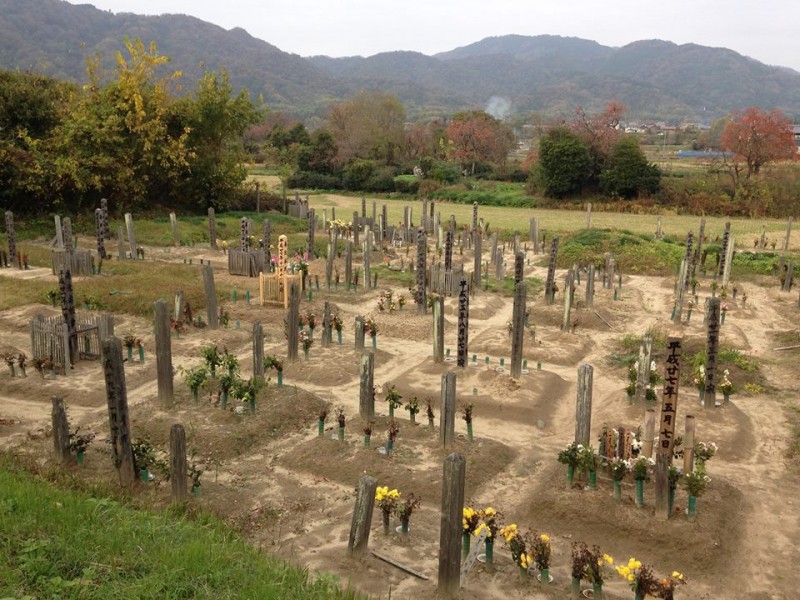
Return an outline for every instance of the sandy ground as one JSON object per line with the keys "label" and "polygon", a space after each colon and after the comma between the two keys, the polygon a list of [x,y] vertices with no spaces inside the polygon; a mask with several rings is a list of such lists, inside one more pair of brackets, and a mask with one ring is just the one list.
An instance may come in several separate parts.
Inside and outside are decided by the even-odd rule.
{"label": "sandy ground", "polygon": [[[625,486],[623,502],[613,500],[611,482],[602,476],[596,491],[565,488],[564,467],[556,462],[556,453],[573,438],[577,365],[594,364],[593,438],[604,424],[634,428],[641,424],[646,406],[629,405],[624,392],[625,370],[612,360],[625,334],[640,336],[652,328],[670,332],[671,282],[662,278],[625,277],[621,299],[615,302],[598,281],[594,310],[577,307],[575,332],[560,332],[562,305],[545,306],[540,294],[528,302],[537,339],[527,333],[524,351],[530,370],[517,381],[498,369],[500,357],[510,362],[511,299],[480,292],[471,300],[469,353],[479,356],[479,365],[457,370],[454,362],[433,363],[430,315],[418,315],[412,302],[394,314],[377,312],[378,291],[318,291],[300,307],[321,317],[324,300],[330,301],[345,323],[343,344],[322,349],[318,337],[308,359],[286,364],[283,389],[270,382],[253,417],[219,409],[212,389],[194,403],[180,377],[176,376],[176,405],[165,412],[157,405],[152,324],[143,319],[116,316],[116,335],[131,333],[145,340],[146,362],[125,364],[133,435],[148,435],[165,452],[171,423],[180,422],[186,427],[189,449],[207,470],[198,503],[228,518],[254,543],[316,571],[328,571],[378,598],[435,597],[443,451],[424,414],[425,399],[430,398],[437,416],[441,374],[456,368],[458,404],[474,403],[475,442],[467,442],[464,421],[458,420],[456,449],[467,457],[467,505],[496,507],[505,521],[552,535],[554,583],[545,590],[534,580],[521,583],[508,551],[498,543],[495,573],[476,565],[464,583],[462,598],[565,598],[569,593],[571,541],[597,544],[620,561],[634,555],[663,575],[677,569],[690,581],[677,598],[791,599],[799,597],[795,551],[800,538],[798,469],[785,458],[792,434],[786,411],[798,409],[798,351],[776,352],[774,334],[798,328],[797,293],[781,294],[775,284],[747,284],[748,303],[732,300],[720,342],[759,359],[767,393],[734,395],[730,404],[704,412],[693,388],[683,387],[676,430],[682,432],[685,414],[696,415],[698,439],[718,442],[721,450],[708,466],[712,481],[707,494],[698,500],[698,519],[692,523],[685,518],[686,493],[679,487],[674,517],[664,524],[653,517],[653,483],[646,484],[646,508],[635,508],[632,485]],[[12,378],[4,366],[0,375],[0,444],[26,454],[48,456],[50,396],[64,396],[72,423],[108,435],[102,370],[97,362],[82,362],[66,377],[43,379],[29,366],[27,378]],[[412,517],[409,541],[382,534],[379,517],[374,518],[370,547],[424,573],[429,580],[417,579],[369,555],[359,560],[348,559],[346,548],[356,484],[365,472],[387,485],[422,498],[422,507]],[[357,314],[375,317],[379,330],[374,382],[382,389],[394,383],[406,400],[416,394],[424,409],[413,426],[405,410],[398,410],[400,433],[391,459],[378,452],[386,439],[388,406],[378,395],[372,448],[365,448],[358,413],[358,354],[354,348],[352,324]],[[266,354],[285,355],[282,307],[226,303],[226,308],[241,327],[218,330],[192,329],[172,341],[175,368],[200,364],[199,348],[213,341],[238,354],[245,377],[252,373],[251,326],[256,319],[264,322]],[[31,304],[0,313],[1,351],[30,351],[28,322],[36,313],[53,314],[55,309]],[[84,468],[71,467],[79,476],[114,482],[107,445],[95,441]],[[317,438],[317,413],[324,406],[343,407],[349,419],[345,443],[335,442],[332,414],[324,438]],[[169,486],[155,483],[136,491],[143,504],[168,502]],[[446,346],[456,355],[456,299],[446,299]],[[193,256],[213,259],[218,280],[228,278],[223,255],[193,247]],[[626,584],[614,575],[606,584],[606,598],[632,598]],[[702,318],[695,317],[682,333],[698,345],[703,338]],[[532,256],[524,275],[545,278],[544,257]],[[257,298],[257,280],[230,277],[242,293],[247,289]],[[310,269],[324,279],[324,260],[317,260]],[[2,285],[20,272],[0,270]],[[179,261],[189,248],[163,257]],[[473,264],[469,253],[453,258]],[[53,278],[44,268],[34,276]]]}

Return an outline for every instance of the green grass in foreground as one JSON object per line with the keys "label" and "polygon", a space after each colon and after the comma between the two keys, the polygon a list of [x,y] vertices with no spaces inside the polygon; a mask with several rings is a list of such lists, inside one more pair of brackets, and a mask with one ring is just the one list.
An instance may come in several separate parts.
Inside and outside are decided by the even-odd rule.
{"label": "green grass in foreground", "polygon": [[282,599],[354,599],[362,597],[352,592],[339,590],[331,576],[320,576],[313,582],[305,570],[270,557],[251,546],[214,518],[201,514],[191,519],[172,513],[155,514],[126,507],[112,500],[91,497],[79,492],[62,490],[22,473],[0,470],[0,597],[32,598],[129,599],[145,598]]}

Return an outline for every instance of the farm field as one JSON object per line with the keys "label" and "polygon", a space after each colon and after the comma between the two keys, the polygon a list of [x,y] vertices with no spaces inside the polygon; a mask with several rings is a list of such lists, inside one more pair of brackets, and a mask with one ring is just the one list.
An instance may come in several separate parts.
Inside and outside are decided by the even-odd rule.
{"label": "farm field", "polygon": [[[146,261],[109,261],[100,276],[73,279],[76,297],[92,294],[113,312],[116,335],[142,339],[146,360],[125,362],[125,374],[133,437],[149,436],[161,458],[166,458],[171,424],[183,423],[191,456],[203,468],[202,495],[189,502],[222,517],[256,546],[315,572],[328,573],[375,598],[435,598],[438,557],[443,460],[452,450],[466,457],[465,506],[497,508],[503,522],[551,535],[553,584],[544,588],[532,577],[522,581],[506,547],[497,540],[494,572],[477,563],[464,581],[461,599],[564,598],[570,593],[572,541],[598,545],[620,564],[635,556],[662,577],[679,570],[689,583],[676,591],[676,599],[796,599],[795,551],[800,529],[797,518],[800,403],[797,365],[800,349],[774,350],[800,344],[798,291],[782,292],[776,276],[750,274],[734,281],[740,293],[725,300],[728,307],[720,335],[720,368],[728,368],[737,393],[716,409],[703,409],[691,380],[692,360],[704,348],[706,336],[701,305],[687,323],[671,323],[674,277],[623,273],[618,297],[597,282],[593,307],[585,305],[585,277],[577,287],[570,331],[562,331],[563,292],[548,306],[539,285],[530,285],[527,304],[530,314],[523,352],[529,371],[516,380],[509,377],[511,297],[479,289],[469,301],[469,354],[478,356],[477,364],[459,370],[452,361],[433,362],[431,313],[419,314],[409,295],[415,248],[387,247],[371,256],[379,278],[377,290],[325,289],[325,258],[309,261],[310,281],[321,281],[300,303],[300,312],[321,318],[325,301],[344,323],[342,343],[321,348],[318,329],[307,358],[285,363],[281,388],[273,370],[253,415],[219,407],[215,382],[193,399],[180,373],[202,364],[201,349],[212,343],[238,356],[245,379],[252,374],[252,328],[258,320],[264,327],[265,354],[286,357],[283,306],[258,306],[258,279],[228,275],[226,254],[201,243],[173,248],[144,244]],[[698,499],[696,521],[686,519],[687,493],[679,486],[671,519],[655,519],[653,481],[645,483],[645,507],[636,507],[631,479],[624,481],[621,501],[613,497],[611,478],[601,469],[596,491],[579,475],[570,489],[558,453],[574,438],[577,366],[593,364],[592,443],[595,447],[603,427],[639,428],[647,405],[626,399],[627,368],[646,332],[654,335],[654,359],[663,374],[666,336],[681,332],[685,354],[675,432],[683,432],[686,415],[695,415],[698,440],[718,443],[719,451],[708,463],[709,491]],[[69,374],[46,379],[29,366],[25,379],[0,370],[0,445],[23,463],[43,467],[53,462],[49,427],[52,395],[64,398],[72,426],[99,433],[82,466],[66,466],[71,477],[102,486],[115,486],[116,476],[107,444],[108,414],[102,369],[97,361],[80,361]],[[196,314],[204,314],[200,260],[213,266],[218,298],[231,322],[221,329],[191,327],[171,340],[175,372],[175,404],[167,409],[158,404],[153,323],[148,306],[183,289]],[[59,281],[50,273],[46,243],[29,241],[32,270],[0,269],[0,353],[30,353],[29,321],[37,314],[60,315],[43,297]],[[411,518],[409,539],[383,534],[377,508],[373,518],[369,547],[427,576],[417,578],[372,556],[348,558],[347,545],[356,486],[364,473],[423,502]],[[526,241],[530,216],[549,234],[572,234],[585,227],[586,212],[481,207],[478,215],[506,240],[517,230]],[[363,424],[358,417],[360,352],[354,348],[353,322],[359,315],[375,320],[377,328],[375,355],[376,414],[370,447],[363,446]],[[440,447],[438,429],[442,373],[456,371],[458,406],[474,404],[474,441],[468,441],[464,422],[457,417],[455,444],[447,450]],[[399,433],[390,458],[382,452],[389,420],[384,394],[393,384],[406,402],[416,395],[423,409],[413,425],[406,410],[397,409]],[[653,235],[656,216],[592,213],[591,228]],[[782,243],[786,221],[732,220],[732,231],[745,251],[766,225],[767,237]],[[155,481],[134,486],[130,500],[135,506],[160,509],[169,503],[170,486],[158,472]],[[321,193],[310,197],[310,206],[348,221],[361,209],[361,198]],[[662,233],[681,240],[698,226],[698,217],[663,216]],[[457,297],[445,298],[445,346],[454,357],[457,345]],[[546,279],[548,256],[525,249],[524,278],[534,283]],[[604,589],[606,599],[633,598],[628,582],[609,572]],[[471,222],[472,206],[436,203],[444,222],[452,213],[460,225]],[[417,222],[421,202],[375,200],[387,204],[390,224],[401,222],[403,207],[412,205]],[[401,310],[379,311],[377,298],[384,289],[409,300]],[[334,410],[341,406],[347,418],[344,443],[337,440]],[[706,218],[706,236],[712,240],[723,233],[724,219]],[[472,269],[472,250],[455,250],[452,263]],[[711,294],[711,274],[698,281],[698,304]],[[800,233],[794,228],[788,258],[800,257]],[[513,253],[506,247],[506,281],[513,276]],[[424,414],[428,399],[436,415],[433,432]],[[325,432],[318,436],[318,414],[327,408]],[[562,291],[566,270],[558,268],[555,277]],[[18,597],[32,591],[20,588],[3,593]],[[344,273],[344,256],[335,259],[336,271]],[[489,275],[492,290],[505,287]]]}

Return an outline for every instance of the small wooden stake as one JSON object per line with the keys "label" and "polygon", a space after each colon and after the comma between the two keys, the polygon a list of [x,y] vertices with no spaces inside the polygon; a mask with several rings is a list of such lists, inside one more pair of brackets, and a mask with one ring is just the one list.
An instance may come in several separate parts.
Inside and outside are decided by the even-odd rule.
{"label": "small wooden stake", "polygon": [[180,424],[174,424],[170,430],[170,476],[172,499],[175,502],[185,502],[188,496],[187,489],[187,466],[186,453],[185,432],[184,427]]}

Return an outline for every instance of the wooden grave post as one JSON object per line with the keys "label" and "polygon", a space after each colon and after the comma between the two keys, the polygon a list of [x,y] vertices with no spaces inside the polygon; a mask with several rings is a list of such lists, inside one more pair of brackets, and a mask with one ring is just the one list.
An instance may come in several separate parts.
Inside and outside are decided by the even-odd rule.
{"label": "wooden grave post", "polygon": [[442,374],[441,382],[440,405],[440,440],[443,447],[447,448],[451,446],[455,439],[456,387],[456,373],[451,371]]}
{"label": "wooden grave post", "polygon": [[364,279],[364,285],[365,289],[369,289],[371,282],[371,253],[373,240],[371,230],[367,229],[364,236],[363,257]]}
{"label": "wooden grave post", "polygon": [[374,418],[375,414],[374,379],[374,353],[370,352],[363,352],[361,356],[360,369],[359,404],[359,415],[363,421],[369,422]]}
{"label": "wooden grave post", "polygon": [[292,282],[289,287],[289,303],[287,313],[287,326],[288,330],[287,345],[287,359],[291,361],[298,359],[299,341],[299,308],[301,292],[300,287],[296,282]]}
{"label": "wooden grave post", "polygon": [[478,201],[474,201],[472,209],[472,228],[471,230],[474,235],[478,230]]}
{"label": "wooden grave post", "polygon": [[355,319],[355,349],[363,351],[365,347],[365,343],[364,316],[357,316]]}
{"label": "wooden grave post", "polygon": [[[525,281],[520,281],[515,284],[512,314],[511,366],[511,378],[519,379],[522,374],[522,367],[525,321],[526,301],[527,287]],[[516,256],[520,257],[523,255],[519,254]]]}
{"label": "wooden grave post", "polygon": [[123,226],[119,226],[117,233],[117,244],[118,254],[119,260],[123,260],[127,258],[127,252],[125,248],[125,243],[124,230]]}
{"label": "wooden grave post", "polygon": [[62,223],[60,215],[55,215],[54,218],[56,238],[56,246],[58,250],[65,250],[64,244]]}
{"label": "wooden grave post", "polygon": [[705,389],[703,401],[704,408],[714,408],[716,404],[716,371],[719,340],[720,316],[720,311],[721,299],[717,296],[709,299],[708,305],[707,322],[707,338],[705,376]]}
{"label": "wooden grave post", "polygon": [[561,327],[561,331],[570,332],[571,330],[571,312],[573,293],[572,295],[573,279],[573,273],[571,270],[567,272],[564,285],[564,309]]}
{"label": "wooden grave post", "polygon": [[348,292],[351,288],[352,280],[352,270],[353,248],[353,243],[351,240],[347,240],[346,244],[345,265],[345,281]]}
{"label": "wooden grave post", "polygon": [[494,260],[495,268],[495,278],[498,280],[503,280],[505,272],[505,267],[503,257],[503,251],[501,247],[496,250],[496,255]]}
{"label": "wooden grave post", "polygon": [[702,247],[705,240],[705,220],[703,217],[700,221],[695,248],[694,257],[692,263],[692,277],[696,278],[701,259],[702,259]]}
{"label": "wooden grave post", "polygon": [[51,396],[52,405],[51,418],[54,449],[56,456],[62,463],[68,463],[71,459],[71,453],[69,447],[69,427],[65,404],[63,398],[56,396]]}
{"label": "wooden grave post", "polygon": [[492,233],[490,240],[491,242],[491,247],[490,258],[491,264],[495,264],[497,259],[498,241],[498,237],[497,232]]}
{"label": "wooden grave post", "polygon": [[643,433],[642,440],[643,444],[642,451],[642,455],[648,458],[652,457],[654,443],[656,415],[654,408],[648,408],[645,413],[643,425]]}
{"label": "wooden grave post", "polygon": [[463,368],[467,366],[468,354],[469,313],[469,297],[468,282],[465,276],[461,277],[460,284],[458,310],[457,351],[457,365]]}
{"label": "wooden grave post", "polygon": [[474,251],[473,268],[473,276],[472,285],[475,290],[480,289],[481,279],[482,255],[482,238],[479,231],[475,230],[473,234],[473,247]]}
{"label": "wooden grave post", "polygon": [[313,260],[315,257],[315,251],[314,247],[315,239],[315,232],[317,223],[315,209],[308,209],[308,244],[307,246],[308,260]]}
{"label": "wooden grave post", "polygon": [[325,273],[325,278],[326,288],[330,290],[333,274],[333,264],[336,251],[336,246],[335,237],[332,237],[328,242],[326,262]]}
{"label": "wooden grave post", "polygon": [[789,261],[786,268],[786,273],[782,289],[783,291],[790,292],[793,284],[794,261]]}
{"label": "wooden grave post", "polygon": [[427,310],[427,297],[426,282],[427,260],[427,236],[423,233],[417,236],[416,277],[417,309],[419,314],[426,314]]}
{"label": "wooden grave post", "polygon": [[218,317],[216,291],[215,287],[213,271],[210,264],[205,264],[203,268],[204,290],[205,294],[208,329],[218,329],[219,325]]}
{"label": "wooden grave post", "polygon": [[263,362],[264,360],[264,338],[262,322],[260,320],[253,323],[252,338],[253,370],[253,377],[258,379],[263,380],[265,375]]}
{"label": "wooden grave post", "polygon": [[264,259],[264,263],[266,272],[270,272],[271,254],[271,224],[269,219],[263,219],[263,231],[262,236]]}
{"label": "wooden grave post", "polygon": [[465,458],[456,452],[446,458],[444,462],[442,492],[442,502],[440,522],[440,530],[438,584],[439,591],[450,597],[456,597],[460,588],[460,575],[461,543],[465,480]]}
{"label": "wooden grave post", "polygon": [[324,304],[323,315],[321,346],[324,348],[330,347],[332,343],[332,336],[331,313],[330,303],[326,300]]}
{"label": "wooden grave post", "polygon": [[169,313],[167,302],[159,298],[154,304],[154,317],[157,373],[158,399],[162,407],[168,407],[172,405],[174,399],[173,380],[173,373]]}
{"label": "wooden grave post", "polygon": [[592,402],[593,380],[593,366],[589,364],[581,364],[578,369],[576,410],[575,443],[589,446],[591,439],[591,424]]}
{"label": "wooden grave post", "polygon": [[546,281],[545,290],[545,299],[547,304],[553,304],[555,297],[555,273],[559,239],[558,236],[553,236],[551,242],[551,247]]}
{"label": "wooden grave post", "polygon": [[357,212],[353,212],[353,244],[357,247],[359,244],[360,235],[359,237],[361,221]]}
{"label": "wooden grave post", "polygon": [[783,252],[788,251],[789,247],[790,238],[793,221],[793,217],[789,216],[787,223],[786,232],[782,248]]}
{"label": "wooden grave post", "polygon": [[72,280],[71,274],[69,270],[61,270],[59,276],[59,286],[60,290],[62,314],[68,340],[68,347],[65,351],[65,358],[68,353],[68,364],[64,366],[66,372],[78,361],[78,346],[77,327]]}
{"label": "wooden grave post", "polygon": [[719,257],[719,262],[717,270],[715,273],[714,281],[722,280],[724,272],[729,242],[730,240],[730,230],[731,226],[729,221],[726,221],[725,227],[722,239],[722,245]]}
{"label": "wooden grave post", "polygon": [[674,435],[678,404],[680,375],[682,354],[682,337],[678,334],[672,334],[668,339],[660,420],[659,431],[659,444],[657,449],[656,476],[656,517],[663,519],[669,519],[669,503],[668,499],[669,491],[668,468],[671,463],[674,449]]}
{"label": "wooden grave post", "polygon": [[348,555],[357,556],[361,555],[367,550],[377,487],[377,479],[368,475],[363,475],[360,479],[358,487],[348,541]]}
{"label": "wooden grave post", "polygon": [[434,298],[433,303],[433,359],[435,363],[442,363],[444,360],[444,330],[445,326],[444,311],[444,296],[439,296]]}
{"label": "wooden grave post", "polygon": [[586,294],[585,301],[587,307],[592,307],[593,305],[594,290],[595,280],[595,266],[593,263],[589,263],[587,271],[586,290]]}
{"label": "wooden grave post", "polygon": [[124,217],[127,229],[128,239],[131,257],[131,259],[137,259],[137,247],[135,237],[134,229],[134,225],[131,213],[125,213]]}
{"label": "wooden grave post", "polygon": [[103,212],[101,208],[95,209],[96,241],[97,252],[100,259],[106,259],[106,253],[104,241],[104,229],[102,219],[103,221]]}
{"label": "wooden grave post", "polygon": [[62,222],[62,228],[64,244],[65,249],[68,254],[74,253],[75,247],[73,237],[70,217],[65,217]]}
{"label": "wooden grave post", "polygon": [[590,230],[591,226],[591,211],[592,207],[591,203],[587,203],[586,208],[586,223],[585,228]]}
{"label": "wooden grave post", "polygon": [[180,424],[173,424],[170,430],[170,473],[171,493],[173,502],[185,502],[188,497],[187,470],[186,445],[185,432],[184,427]]}
{"label": "wooden grave post", "polygon": [[128,407],[126,385],[123,361],[121,339],[114,337],[110,337],[103,340],[103,366],[108,406],[110,430],[110,439],[115,467],[122,487],[129,487],[137,480],[131,444],[131,434],[128,413]]}
{"label": "wooden grave post", "polygon": [[444,261],[444,266],[445,272],[452,271],[452,261],[453,239],[452,231],[448,229],[445,234]]}
{"label": "wooden grave post", "polygon": [[722,272],[722,282],[721,284],[723,288],[727,288],[730,282],[730,277],[735,247],[735,240],[733,235],[731,234],[728,239],[728,243],[726,247],[725,260]]}

